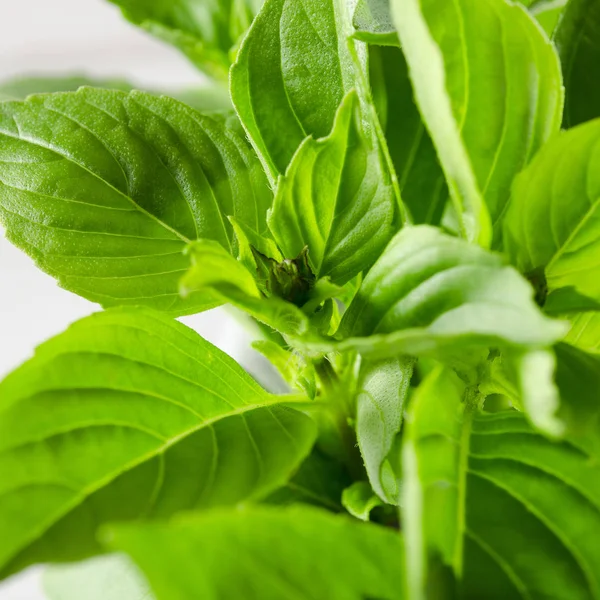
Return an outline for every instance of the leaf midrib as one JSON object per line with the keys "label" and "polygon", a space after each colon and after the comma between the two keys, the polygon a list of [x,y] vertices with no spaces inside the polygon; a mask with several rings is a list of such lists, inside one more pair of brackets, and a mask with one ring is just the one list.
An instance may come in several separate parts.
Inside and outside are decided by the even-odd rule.
{"label": "leaf midrib", "polygon": [[113,471],[93,484],[83,488],[71,502],[67,502],[62,508],[49,517],[29,536],[16,548],[1,561],[5,567],[25,549],[44,535],[51,526],[57,523],[70,512],[80,505],[93,494],[106,487],[118,477],[130,472],[137,467],[163,454],[173,446],[190,436],[225,419],[242,415],[249,411],[276,406],[279,403],[275,400],[267,403],[248,405],[239,408],[226,414],[213,417],[173,437],[166,440],[164,444],[128,463],[121,470]]}
{"label": "leaf midrib", "polygon": [[570,245],[586,225],[588,221],[592,218],[600,205],[600,196],[592,202],[582,218],[566,240],[560,246],[546,267],[546,273],[550,272],[553,266],[557,263],[567,250]]}
{"label": "leaf midrib", "polygon": [[129,196],[95,173],[86,166],[80,163],[71,156],[63,153],[58,149],[49,144],[44,144],[39,140],[26,136],[16,135],[9,133],[5,130],[0,130],[0,135],[13,139],[26,142],[35,146],[52,152],[85,171],[102,183],[124,198],[139,211],[165,229],[169,231],[186,244],[190,244],[192,241],[145,209],[138,204]]}

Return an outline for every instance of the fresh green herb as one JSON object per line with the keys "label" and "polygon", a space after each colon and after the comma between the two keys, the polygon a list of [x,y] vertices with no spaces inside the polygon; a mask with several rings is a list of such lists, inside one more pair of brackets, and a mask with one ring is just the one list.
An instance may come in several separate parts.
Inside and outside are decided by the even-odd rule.
{"label": "fresh green herb", "polygon": [[[212,89],[176,100],[110,82],[76,89],[84,79],[18,81],[0,89],[0,219],[10,239],[65,288],[104,307],[46,343],[0,384],[0,577],[7,577],[34,563],[72,563],[69,567],[51,565],[45,581],[52,600],[71,599],[73,586],[91,582],[76,598],[274,600],[600,599],[600,120],[600,0],[264,0],[113,0],[130,20],[178,47],[214,80]],[[287,394],[263,389],[235,362],[175,319],[230,303],[257,321],[264,336],[253,344],[281,374]],[[107,552],[126,552],[108,559],[85,560]],[[108,577],[112,588],[97,591]]]}

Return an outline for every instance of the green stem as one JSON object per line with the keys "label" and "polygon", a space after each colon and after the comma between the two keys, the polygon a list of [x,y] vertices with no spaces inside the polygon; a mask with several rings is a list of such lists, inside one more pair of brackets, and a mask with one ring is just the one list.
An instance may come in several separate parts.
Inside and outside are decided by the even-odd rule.
{"label": "green stem", "polygon": [[339,378],[330,362],[323,358],[314,362],[314,367],[322,389],[324,400],[329,406],[329,414],[338,437],[344,462],[350,474],[354,480],[361,480],[364,476],[364,466],[357,443],[356,433],[349,423],[352,416],[350,412],[350,404],[347,398],[349,392]]}
{"label": "green stem", "polygon": [[458,491],[457,514],[458,529],[454,557],[454,570],[458,579],[461,579],[463,571],[464,537],[466,526],[466,507],[468,462],[469,458],[471,433],[474,416],[482,397],[477,386],[471,386],[465,391],[464,400],[464,412],[460,438],[458,472]]}

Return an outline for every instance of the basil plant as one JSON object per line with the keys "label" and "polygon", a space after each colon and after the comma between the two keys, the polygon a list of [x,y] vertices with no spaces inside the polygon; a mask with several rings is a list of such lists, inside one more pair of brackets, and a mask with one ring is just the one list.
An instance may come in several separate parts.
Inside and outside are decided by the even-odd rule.
{"label": "basil plant", "polygon": [[[6,578],[35,563],[50,563],[47,585],[51,598],[98,599],[99,572],[111,585],[111,598],[127,600],[249,600],[600,599],[600,0],[178,0],[112,0],[129,20],[181,50],[212,82],[210,87],[172,97],[134,90],[123,82],[25,80],[4,88],[0,111],[0,219],[9,238],[64,288],[104,307],[37,348],[34,356],[0,383],[0,577]],[[176,319],[229,304],[254,324],[255,346],[281,374],[287,392],[265,389],[225,354]],[[65,583],[79,581],[76,596],[65,596]]]}

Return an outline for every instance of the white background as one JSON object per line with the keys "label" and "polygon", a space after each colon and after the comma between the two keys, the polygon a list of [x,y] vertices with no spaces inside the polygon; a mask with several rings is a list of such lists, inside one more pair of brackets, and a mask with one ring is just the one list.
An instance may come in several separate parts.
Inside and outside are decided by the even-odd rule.
{"label": "white background", "polygon": [[[166,89],[201,84],[202,78],[179,52],[152,39],[123,20],[117,8],[103,0],[0,0],[0,81],[18,75],[45,74],[86,74],[102,77],[125,77],[142,87]],[[0,378],[28,357],[39,343],[64,329],[69,323],[100,308],[59,288],[52,279],[37,270],[29,258],[6,242],[0,228]],[[247,342],[236,325],[222,309],[186,320],[207,338],[238,358],[254,361],[245,351]],[[35,568],[0,584],[0,600],[42,600],[39,571]]]}

